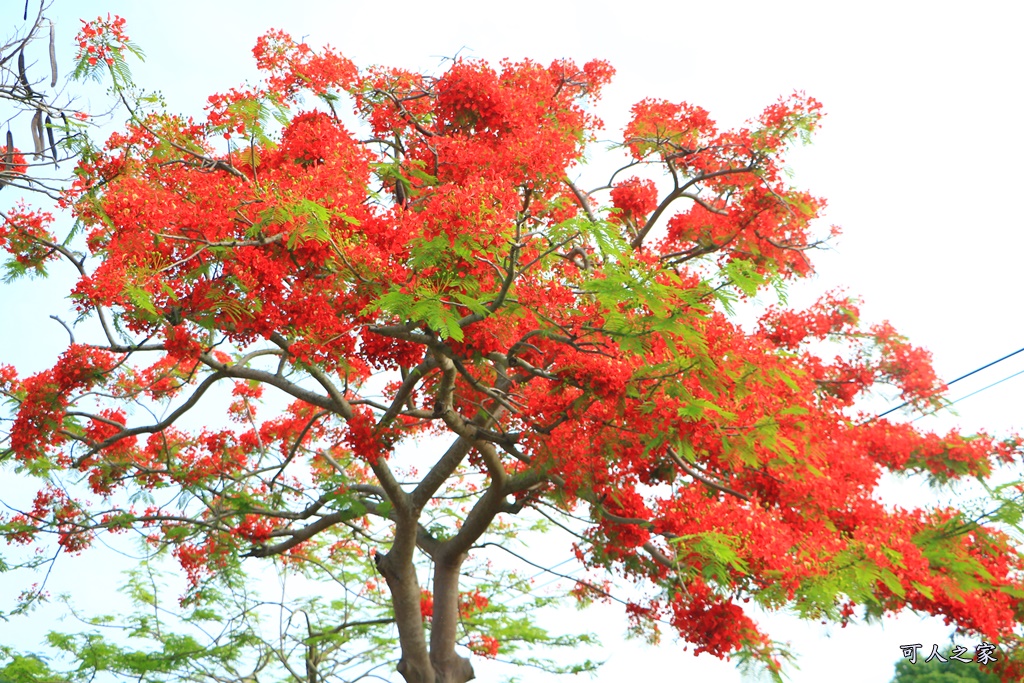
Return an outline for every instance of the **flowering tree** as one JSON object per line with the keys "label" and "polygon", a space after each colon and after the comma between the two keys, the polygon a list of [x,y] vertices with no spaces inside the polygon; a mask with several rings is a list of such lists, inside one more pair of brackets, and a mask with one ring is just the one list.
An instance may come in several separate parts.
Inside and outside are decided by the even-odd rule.
{"label": "flowering tree", "polygon": [[[571,178],[601,122],[588,110],[613,73],[609,64],[456,61],[439,77],[381,66],[362,70],[330,48],[317,52],[277,31],[260,38],[254,51],[264,82],[211,96],[205,122],[179,117],[129,96],[122,22],[110,18],[85,26],[78,74],[110,73],[131,117],[101,148],[84,147],[74,182],[59,202],[77,226],[67,238],[55,236],[50,214],[23,205],[7,212],[0,235],[13,274],[31,274],[60,259],[79,273],[71,297],[80,316],[67,349],[50,368],[30,376],[0,365],[0,387],[11,409],[2,462],[38,488],[32,503],[0,526],[9,543],[40,544],[51,534],[60,552],[81,553],[101,534],[137,529],[152,548],[172,552],[188,578],[184,605],[219,604],[243,565],[269,560],[350,586],[356,610],[320,602],[303,605],[309,631],[295,641],[304,669],[252,633],[253,670],[224,669],[221,680],[253,680],[274,656],[294,680],[320,681],[325,652],[354,628],[365,643],[397,630],[400,674],[410,683],[456,683],[474,677],[468,653],[493,658],[526,642],[550,641],[498,606],[507,578],[468,570],[477,554],[517,533],[516,521],[539,513],[576,534],[575,559],[637,584],[624,609],[633,630],[656,639],[662,625],[703,653],[754,658],[778,674],[780,652],[743,607],[792,608],[807,618],[841,621],[910,609],[933,614],[1000,645],[1007,681],[1020,674],[1014,628],[1021,616],[1022,560],[1007,531],[1018,520],[1020,486],[998,488],[984,516],[960,510],[886,508],[873,494],[883,472],[919,472],[937,482],[986,477],[1021,454],[1020,440],[926,432],[858,410],[858,399],[887,385],[917,409],[941,405],[942,387],[923,352],[886,325],[861,326],[855,299],[832,293],[806,311],[770,306],[752,326],[737,323],[733,309],[812,270],[813,221],[824,202],[785,183],[782,155],[817,127],[821,105],[802,94],[777,101],[742,129],[720,130],[702,108],[650,98],[635,105],[620,145],[630,159],[605,186],[585,192]],[[575,592],[580,600],[608,597],[606,586],[580,581]],[[257,414],[267,390],[289,401],[281,412]],[[231,387],[226,421],[218,417],[220,386]],[[308,615],[329,619],[333,609],[338,626],[319,629]]]}

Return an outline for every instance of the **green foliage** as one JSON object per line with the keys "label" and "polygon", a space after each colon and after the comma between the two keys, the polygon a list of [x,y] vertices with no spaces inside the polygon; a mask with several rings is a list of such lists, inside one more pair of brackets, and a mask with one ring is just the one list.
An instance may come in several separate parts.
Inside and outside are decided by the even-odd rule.
{"label": "green foliage", "polygon": [[46,661],[36,656],[25,656],[14,653],[10,648],[0,645],[0,662],[6,662],[0,669],[0,683],[66,683],[67,679],[60,676],[52,671]]}
{"label": "green foliage", "polygon": [[894,679],[890,683],[1000,683],[1000,678],[994,674],[986,671],[984,667],[974,663],[969,664],[956,661],[941,662],[937,658],[926,662],[927,653],[923,655],[919,651],[917,662],[912,665],[909,659],[904,659],[896,663]]}
{"label": "green foliage", "polygon": [[[46,635],[47,657],[0,648],[0,683],[83,683],[96,679],[164,683],[261,679],[301,683],[309,660],[322,680],[356,680],[354,668],[368,673],[392,658],[394,639],[393,612],[386,590],[366,580],[376,575],[371,555],[355,547],[337,550],[337,542],[349,543],[342,533],[323,535],[306,547],[308,561],[298,564],[281,563],[275,568],[282,586],[318,586],[316,594],[260,595],[252,588],[260,582],[244,573],[238,558],[227,558],[217,575],[205,578],[181,600],[181,573],[164,569],[168,553],[162,548],[126,574],[121,590],[133,606],[130,612],[89,617],[68,632],[53,631]],[[582,658],[566,662],[536,656],[536,650],[569,650],[597,642],[590,634],[557,635],[537,626],[537,613],[553,604],[558,597],[532,595],[532,581],[482,562],[465,570],[473,592],[487,598],[482,606],[471,607],[460,619],[459,644],[465,647],[481,634],[500,640],[502,661],[555,673],[593,672],[599,664]],[[343,490],[330,500],[331,508],[356,514],[363,505]],[[326,551],[332,560],[319,563],[314,556]],[[512,525],[503,534],[510,540],[518,534]],[[442,507],[429,511],[435,517],[447,514]],[[244,500],[232,503],[244,509]]]}
{"label": "green foliage", "polygon": [[[290,676],[286,667],[306,671],[302,657],[315,650],[320,673],[328,675],[354,654],[370,669],[389,655],[390,636],[376,632],[390,623],[386,605],[380,605],[381,619],[345,619],[354,606],[346,600],[327,601],[313,596],[284,605],[261,599],[244,586],[251,581],[236,569],[233,581],[222,575],[216,585],[206,586],[203,594],[181,609],[172,606],[175,590],[169,589],[166,580],[174,576],[156,571],[150,561],[129,572],[123,590],[135,608],[129,615],[107,615],[86,619],[87,628],[71,633],[49,632],[46,643],[73,667],[62,678],[37,656],[23,656],[10,651],[0,652],[12,661],[0,672],[0,681],[7,683],[56,683],[66,681],[89,681],[99,676],[152,683],[219,680],[247,680],[258,672],[275,680],[299,680]],[[338,576],[342,579],[355,580],[353,576]]]}
{"label": "green foliage", "polygon": [[692,553],[701,558],[702,574],[703,579],[721,584],[725,577],[729,576],[732,571],[746,571],[746,563],[736,551],[740,544],[740,540],[733,536],[716,532],[680,536],[672,540],[681,554]]}
{"label": "green foliage", "polygon": [[225,117],[228,122],[210,126],[211,132],[230,134],[240,127],[244,127],[244,131],[251,141],[267,148],[275,148],[277,143],[268,132],[271,120],[282,126],[286,125],[289,119],[287,107],[276,97],[251,97],[241,98],[228,104]]}

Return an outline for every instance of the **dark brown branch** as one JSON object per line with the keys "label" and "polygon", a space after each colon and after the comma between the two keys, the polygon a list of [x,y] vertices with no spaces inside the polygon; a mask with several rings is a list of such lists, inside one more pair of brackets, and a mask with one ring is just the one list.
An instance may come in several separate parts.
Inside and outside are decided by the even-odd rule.
{"label": "dark brown branch", "polygon": [[731,174],[747,173],[755,170],[756,166],[751,164],[740,168],[730,168],[700,175],[692,179],[668,195],[658,206],[637,234],[630,244],[633,249],[637,249],[642,245],[644,240],[658,220],[675,200],[683,196],[689,188],[704,180]]}
{"label": "dark brown branch", "polygon": [[298,399],[310,404],[335,413],[344,417],[346,404],[339,404],[329,396],[323,396],[289,381],[280,375],[266,371],[224,363],[217,360],[210,354],[202,354],[200,358],[203,363],[217,371],[220,376],[241,379],[253,380],[273,386]]}
{"label": "dark brown branch", "polygon": [[288,454],[268,484],[268,487],[272,488],[278,478],[282,475],[284,470],[296,455],[300,447],[302,442],[317,421],[329,413],[326,411],[321,411],[316,413],[310,418],[296,437],[294,442],[291,447]]}
{"label": "dark brown branch", "polygon": [[720,492],[748,501],[749,497],[721,483],[712,480],[686,464],[684,460],[671,447],[667,447],[667,453],[677,466],[689,475],[709,487]]}
{"label": "dark brown branch", "polygon": [[[334,406],[334,410],[346,420],[352,419],[353,414],[352,409],[348,402],[333,383],[322,370],[314,365],[305,365],[305,369],[327,392]],[[290,354],[290,345],[284,337],[278,333],[273,333],[270,338],[272,342],[279,346],[282,350]]]}
{"label": "dark brown branch", "polygon": [[485,442],[477,441],[474,445],[483,457],[491,481],[486,491],[476,502],[466,516],[456,535],[441,544],[435,559],[452,558],[464,555],[490,527],[494,519],[502,510],[506,494],[505,490],[508,477],[501,462],[500,457],[492,444]]}
{"label": "dark brown branch", "polygon": [[594,223],[598,222],[587,197],[572,181],[567,178],[564,180],[571,190],[590,221]]}
{"label": "dark brown branch", "polygon": [[76,460],[74,467],[80,467],[83,462],[93,455],[124,439],[141,434],[154,433],[160,432],[176,422],[180,417],[197,404],[203,394],[219,380],[223,379],[228,376],[219,372],[214,372],[199,384],[196,389],[186,401],[163,420],[155,424],[125,429],[118,433],[91,447],[87,453]]}
{"label": "dark brown branch", "polygon": [[179,144],[168,138],[162,136],[145,124],[128,102],[124,94],[120,92],[120,97],[122,102],[131,115],[135,123],[159,140],[165,142],[179,151],[199,161],[196,167],[209,171],[222,170],[249,183],[251,179],[228,162],[211,158]]}
{"label": "dark brown branch", "polygon": [[355,517],[349,513],[336,512],[324,516],[304,527],[290,532],[290,538],[278,544],[254,548],[243,556],[262,558],[280,554],[311,538],[317,534],[339,523]]}
{"label": "dark brown branch", "polygon": [[384,428],[401,413],[403,406],[410,398],[415,387],[426,375],[429,371],[437,367],[436,361],[431,357],[425,359],[408,373],[404,373],[403,382],[387,410],[378,421],[376,429],[379,430]]}
{"label": "dark brown branch", "polygon": [[408,121],[419,133],[425,137],[436,137],[437,133],[426,130],[412,114],[408,110],[404,105],[402,101],[389,92],[378,90],[377,92],[385,96],[392,101]]}

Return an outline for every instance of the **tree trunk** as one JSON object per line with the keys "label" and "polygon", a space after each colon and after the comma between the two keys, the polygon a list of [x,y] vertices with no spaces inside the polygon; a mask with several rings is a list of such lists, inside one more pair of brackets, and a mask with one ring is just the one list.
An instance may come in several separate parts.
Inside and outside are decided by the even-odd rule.
{"label": "tree trunk", "polygon": [[405,679],[407,683],[435,683],[435,677],[426,641],[421,606],[421,593],[413,561],[417,525],[415,515],[400,519],[396,525],[395,541],[390,551],[376,560],[378,569],[385,579],[391,593],[401,652],[401,658],[396,669]]}
{"label": "tree trunk", "polygon": [[476,677],[469,660],[455,653],[459,615],[459,582],[461,565],[467,555],[460,554],[453,558],[443,556],[435,558],[433,585],[433,609],[430,644],[428,651],[420,606],[421,596],[413,565],[397,562],[393,551],[378,561],[378,567],[386,579],[392,594],[402,653],[397,669],[407,683],[466,683]]}
{"label": "tree trunk", "polygon": [[455,652],[459,619],[459,583],[461,566],[466,557],[462,552],[452,557],[439,554],[435,559],[433,583],[433,592],[434,606],[430,646],[430,659],[436,675],[435,683],[465,683],[475,678],[475,674],[469,660]]}

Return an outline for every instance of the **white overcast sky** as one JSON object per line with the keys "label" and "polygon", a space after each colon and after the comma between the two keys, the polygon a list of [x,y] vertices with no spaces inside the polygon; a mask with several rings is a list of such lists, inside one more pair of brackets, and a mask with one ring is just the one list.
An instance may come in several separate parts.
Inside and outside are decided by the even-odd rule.
{"label": "white overcast sky", "polygon": [[[147,62],[134,70],[140,85],[162,90],[171,109],[199,116],[207,95],[257,78],[250,50],[256,37],[268,28],[280,28],[317,46],[328,42],[361,65],[382,64],[439,71],[442,57],[573,59],[607,58],[618,71],[597,113],[607,122],[607,138],[617,137],[633,102],[648,96],[703,105],[722,126],[740,124],[780,96],[801,89],[823,102],[827,115],[813,145],[789,156],[796,183],[830,202],[821,232],[836,223],[844,229],[832,252],[817,254],[818,276],[793,290],[799,302],[841,284],[864,299],[863,313],[869,322],[887,319],[916,343],[932,350],[939,376],[950,379],[1024,346],[1019,262],[1024,251],[1024,220],[1017,205],[1024,183],[1024,138],[1021,134],[1022,4],[1013,2],[754,2],[630,1],[408,2],[181,0],[171,3],[118,0],[54,0],[60,41],[69,42],[81,19],[111,12],[126,17],[128,34],[147,52]],[[877,683],[888,682],[902,642],[948,642],[948,630],[938,621],[908,616],[879,625],[830,628],[779,617],[762,621],[777,640],[790,640],[802,668],[790,673],[795,683],[843,680]],[[582,614],[584,627],[601,631],[606,647],[597,655],[609,661],[596,680],[610,683],[652,673],[668,680],[740,681],[732,665],[707,656],[696,657],[669,643],[653,649],[625,641],[621,611],[613,608]],[[16,297],[0,293],[0,320],[17,321],[19,333],[0,340],[0,363],[16,358],[33,370],[51,362],[67,339],[46,316],[66,310],[64,303],[40,298],[21,286]],[[928,419],[933,428],[1003,433],[1024,427],[1024,375],[957,404],[958,414]],[[950,389],[955,399],[1024,369],[1023,354]],[[1,24],[16,5],[20,19],[21,0],[5,0]],[[481,681],[498,674],[478,663]],[[547,678],[524,671],[524,679],[541,681]],[[0,643],[12,636],[0,623]]]}

